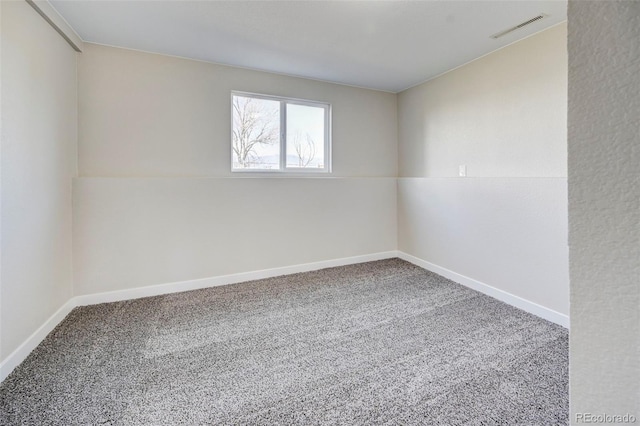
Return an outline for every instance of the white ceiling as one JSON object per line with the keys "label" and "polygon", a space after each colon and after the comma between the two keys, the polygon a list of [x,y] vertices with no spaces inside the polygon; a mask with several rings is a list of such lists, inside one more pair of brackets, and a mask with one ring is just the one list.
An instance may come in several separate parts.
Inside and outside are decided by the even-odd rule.
{"label": "white ceiling", "polygon": [[[84,1],[50,0],[52,4],[85,41],[183,57],[394,92],[403,90],[566,19],[566,1],[317,1],[271,2],[267,1]],[[494,34],[525,21],[542,12],[551,16],[496,40],[489,37]]]}

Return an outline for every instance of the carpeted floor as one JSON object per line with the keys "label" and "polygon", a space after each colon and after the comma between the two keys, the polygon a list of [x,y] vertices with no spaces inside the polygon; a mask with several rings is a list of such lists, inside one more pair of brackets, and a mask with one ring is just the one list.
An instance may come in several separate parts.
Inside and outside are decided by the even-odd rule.
{"label": "carpeted floor", "polygon": [[179,425],[219,424],[224,425],[326,424],[355,425],[568,425],[568,334],[567,330],[397,259],[392,259],[182,293],[75,309],[0,386],[0,425]]}

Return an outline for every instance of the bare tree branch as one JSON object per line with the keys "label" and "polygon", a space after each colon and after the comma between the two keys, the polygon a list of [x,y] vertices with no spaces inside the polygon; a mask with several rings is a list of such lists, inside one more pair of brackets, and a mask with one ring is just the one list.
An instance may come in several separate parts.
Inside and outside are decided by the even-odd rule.
{"label": "bare tree branch", "polygon": [[300,133],[298,131],[294,136],[293,144],[296,154],[298,158],[298,167],[302,168],[307,167],[310,163],[315,157],[316,151],[316,146],[314,141],[311,136],[307,133],[305,134],[304,141]]}
{"label": "bare tree branch", "polygon": [[233,96],[233,128],[232,132],[233,142],[233,150],[235,158],[242,168],[249,167],[252,162],[260,161],[260,157],[256,154],[256,147],[260,145],[272,145],[279,142],[278,128],[279,124],[279,117],[275,117],[277,110],[271,110],[258,100],[250,97]]}

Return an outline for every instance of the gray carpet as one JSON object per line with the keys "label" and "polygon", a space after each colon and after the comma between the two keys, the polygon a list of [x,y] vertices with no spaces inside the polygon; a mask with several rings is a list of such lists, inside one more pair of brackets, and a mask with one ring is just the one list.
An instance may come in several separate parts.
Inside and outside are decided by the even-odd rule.
{"label": "gray carpet", "polygon": [[568,335],[567,330],[397,259],[392,259],[176,294],[76,308],[0,386],[0,424],[5,425],[84,425],[107,424],[127,425],[230,424],[250,425],[327,424],[354,425],[556,425],[568,423]]}

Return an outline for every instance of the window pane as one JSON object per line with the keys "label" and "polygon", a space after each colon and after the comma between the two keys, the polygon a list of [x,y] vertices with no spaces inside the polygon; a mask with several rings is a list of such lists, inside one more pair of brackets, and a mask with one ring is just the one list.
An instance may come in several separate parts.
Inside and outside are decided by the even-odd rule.
{"label": "window pane", "polygon": [[276,101],[233,95],[233,169],[279,169],[280,159],[280,102]]}
{"label": "window pane", "polygon": [[323,169],[325,166],[324,150],[325,132],[324,128],[325,122],[325,108],[319,107],[291,104],[287,104],[287,149],[286,168],[308,168]]}

